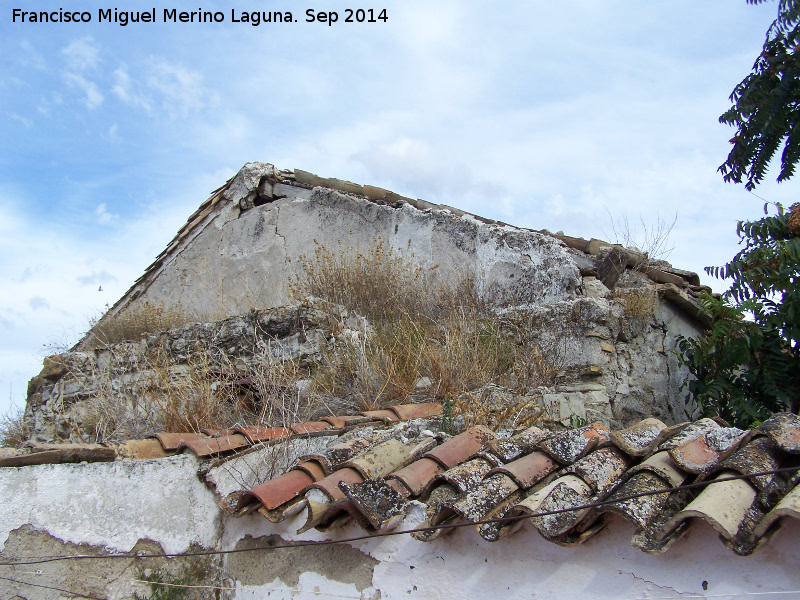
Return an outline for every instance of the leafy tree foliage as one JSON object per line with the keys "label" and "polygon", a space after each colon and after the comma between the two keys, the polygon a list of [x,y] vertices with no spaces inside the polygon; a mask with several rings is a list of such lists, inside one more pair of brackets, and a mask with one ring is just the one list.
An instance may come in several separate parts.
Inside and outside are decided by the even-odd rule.
{"label": "leafy tree foliage", "polygon": [[745,247],[724,267],[708,267],[705,272],[720,278],[732,279],[732,286],[722,298],[705,297],[702,301],[704,307],[713,317],[711,329],[698,339],[680,339],[679,347],[683,360],[696,378],[685,383],[704,416],[719,415],[742,428],[756,425],[774,412],[785,410],[797,412],[800,399],[800,289],[797,282],[800,271],[800,204],[795,204],[790,212],[784,212],[778,204],[777,213],[753,222],[739,222],[738,233]]}
{"label": "leafy tree foliage", "polygon": [[[783,181],[793,176],[796,163],[800,158],[800,56],[797,51],[800,40],[800,0],[779,0],[779,15],[768,30],[762,52],[756,61],[750,74],[736,86],[730,98],[734,105],[719,118],[720,122],[737,127],[737,133],[731,140],[733,146],[726,160],[719,168],[725,181],[744,182],[749,191],[763,180],[768,165],[782,144],[781,165],[778,181]],[[766,0],[747,0],[752,4],[759,4]]]}
{"label": "leafy tree foliage", "polygon": [[[769,214],[767,205],[762,220],[738,222],[737,232],[744,247],[725,266],[705,268],[708,274],[733,281],[731,287],[721,298],[706,297],[702,302],[713,318],[711,329],[698,339],[680,339],[679,350],[683,361],[696,378],[685,383],[704,416],[718,415],[739,426],[753,426],[774,412],[787,409],[797,413],[800,408],[800,249],[800,204],[794,204],[787,212],[777,203],[773,214]],[[783,144],[778,182],[791,178],[800,157],[800,0],[779,0],[779,15],[768,30],[763,49],[750,74],[735,88],[731,97],[733,105],[719,120],[737,128],[731,152],[719,169],[726,181],[741,183],[750,191],[762,181],[770,162]],[[759,4],[765,0],[747,0],[751,4]]]}

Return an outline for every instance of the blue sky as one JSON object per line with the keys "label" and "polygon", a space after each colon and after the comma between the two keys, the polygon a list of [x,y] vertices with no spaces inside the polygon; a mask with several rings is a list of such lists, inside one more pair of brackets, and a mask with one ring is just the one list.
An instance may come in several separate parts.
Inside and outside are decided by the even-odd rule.
{"label": "blue sky", "polygon": [[[38,10],[89,10],[92,23],[12,23],[13,5],[6,3],[0,18],[0,399],[0,412],[24,404],[26,381],[38,372],[46,349],[75,342],[92,318],[124,293],[198,205],[246,162],[257,160],[392,189],[401,194],[447,204],[513,224],[587,237],[614,238],[611,218],[630,220],[635,238],[642,238],[640,218],[649,226],[678,217],[671,236],[673,265],[694,270],[727,261],[737,250],[736,219],[759,217],[764,203],[738,186],[723,183],[716,169],[727,154],[733,130],[718,123],[733,88],[750,70],[778,8],[774,2],[751,7],[742,0],[646,2],[508,2],[389,0],[379,4],[220,1],[144,3],[22,1]],[[291,10],[298,23],[254,26],[231,22],[231,11]],[[97,22],[98,8],[124,10],[156,9],[158,22],[122,26]],[[164,9],[223,11],[225,23],[160,23]],[[387,9],[386,23],[342,23],[346,7]],[[771,179],[755,192],[766,199],[792,204],[792,184],[776,185]],[[304,22],[306,8],[339,12],[340,22],[332,26]],[[705,279],[720,292],[726,285]]]}

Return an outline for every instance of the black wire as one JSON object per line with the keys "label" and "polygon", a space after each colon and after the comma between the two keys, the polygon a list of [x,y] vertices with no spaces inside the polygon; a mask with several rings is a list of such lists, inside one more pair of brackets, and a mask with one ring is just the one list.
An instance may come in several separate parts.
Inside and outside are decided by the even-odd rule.
{"label": "black wire", "polygon": [[132,553],[100,555],[80,555],[49,557],[25,557],[34,559],[17,562],[0,562],[0,566],[30,565],[71,560],[100,559],[142,559],[224,555],[264,550],[272,550],[311,546],[315,547],[347,543],[377,538],[465,527],[472,527],[478,525],[502,523],[506,524],[529,518],[547,516],[600,507],[642,497],[700,488],[716,483],[752,478],[762,476],[795,472],[800,470],[800,466],[796,466],[760,472],[727,476],[690,484],[685,484],[661,490],[650,490],[567,508],[557,509],[530,514],[475,521],[444,524],[407,530],[379,532],[337,540],[309,541],[301,541],[284,544],[225,550],[213,550],[166,554],[154,554]]}
{"label": "black wire", "polygon": [[86,595],[82,593],[51,586],[23,581],[8,577],[0,576],[0,580],[4,580],[19,584],[62,592],[75,597],[85,598],[89,600],[104,600],[106,599],[95,596]]}

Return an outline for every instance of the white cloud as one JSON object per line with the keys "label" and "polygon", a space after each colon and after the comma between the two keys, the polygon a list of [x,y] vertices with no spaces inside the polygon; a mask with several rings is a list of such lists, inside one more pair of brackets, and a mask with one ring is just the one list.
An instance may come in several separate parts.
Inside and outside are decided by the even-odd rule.
{"label": "white cloud", "polygon": [[95,83],[78,74],[68,72],[63,75],[70,87],[76,88],[85,95],[83,100],[88,109],[94,109],[98,107],[102,104],[104,97]]}
{"label": "white cloud", "polygon": [[101,224],[108,224],[114,221],[118,218],[118,215],[109,213],[107,209],[106,203],[102,203],[97,206],[95,212],[97,216],[97,221]]}
{"label": "white cloud", "polygon": [[190,70],[161,58],[151,57],[146,80],[147,85],[161,96],[163,109],[171,118],[181,117],[201,109],[210,98],[210,92],[203,87],[203,75],[198,71]]}
{"label": "white cloud", "polygon": [[62,51],[67,63],[68,68],[79,71],[96,70],[101,62],[99,57],[100,47],[91,36],[81,38],[72,40]]}
{"label": "white cloud", "polygon": [[46,63],[43,57],[33,46],[28,40],[23,40],[20,44],[22,51],[23,51],[19,59],[22,64],[26,67],[30,67],[39,70],[44,70],[46,67]]}
{"label": "white cloud", "polygon": [[130,106],[141,109],[148,113],[151,112],[151,101],[141,88],[141,84],[133,80],[128,72],[128,67],[123,64],[114,71],[114,83],[112,91],[118,99]]}

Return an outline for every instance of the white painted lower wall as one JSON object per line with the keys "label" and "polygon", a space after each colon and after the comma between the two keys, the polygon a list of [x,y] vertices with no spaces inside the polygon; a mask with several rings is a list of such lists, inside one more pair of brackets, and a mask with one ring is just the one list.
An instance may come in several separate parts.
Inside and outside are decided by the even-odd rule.
{"label": "white painted lower wall", "polygon": [[[615,520],[602,532],[583,545],[566,549],[543,540],[533,528],[526,528],[497,543],[486,542],[470,527],[429,543],[418,542],[407,535],[370,539],[346,545],[265,550],[227,555],[222,562],[229,597],[240,599],[304,599],[309,598],[493,600],[504,599],[659,599],[692,597],[800,599],[800,523],[789,519],[767,544],[748,557],[735,556],[719,541],[716,532],[703,522],[693,524],[688,534],[661,556],[649,556],[628,545],[635,528],[622,520]],[[167,553],[184,552],[194,547],[225,550],[267,544],[269,535],[290,541],[336,539],[364,535],[355,524],[328,534],[312,531],[299,536],[293,533],[305,519],[302,514],[276,526],[257,514],[237,519],[224,518],[213,495],[197,477],[198,460],[189,454],[175,457],[148,461],[0,468],[0,550],[14,531],[26,525],[71,544],[88,544],[114,552],[129,552],[141,538],[157,542]],[[131,598],[133,590],[117,584],[107,598]],[[412,512],[400,528],[411,529],[422,519],[421,512]],[[0,578],[0,593],[6,589]]]}

